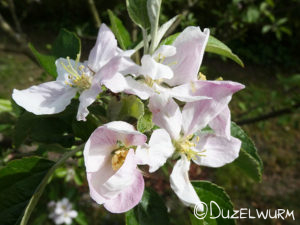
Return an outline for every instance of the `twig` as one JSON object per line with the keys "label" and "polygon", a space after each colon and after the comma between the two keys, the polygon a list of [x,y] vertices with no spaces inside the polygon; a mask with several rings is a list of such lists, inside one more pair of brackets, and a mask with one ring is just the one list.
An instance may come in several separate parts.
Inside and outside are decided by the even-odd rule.
{"label": "twig", "polygon": [[271,112],[264,115],[261,115],[257,117],[243,120],[237,122],[238,125],[242,125],[254,123],[265,120],[280,116],[285,114],[289,114],[294,112],[294,111],[300,107],[300,103],[298,103],[290,107],[284,108],[280,110]]}
{"label": "twig", "polygon": [[22,34],[22,31],[20,23],[16,13],[14,2],[13,0],[8,0],[8,2],[11,13],[13,19],[16,27],[16,31],[17,30],[19,34]]}
{"label": "twig", "polygon": [[88,0],[88,3],[90,11],[93,17],[94,22],[96,27],[99,28],[101,24],[101,22],[96,6],[94,0]]}

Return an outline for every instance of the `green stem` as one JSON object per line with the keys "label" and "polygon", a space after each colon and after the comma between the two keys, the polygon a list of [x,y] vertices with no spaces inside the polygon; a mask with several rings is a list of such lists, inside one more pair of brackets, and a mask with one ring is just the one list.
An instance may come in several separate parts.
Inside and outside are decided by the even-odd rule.
{"label": "green stem", "polygon": [[51,168],[45,176],[37,188],[35,192],[31,198],[26,208],[22,219],[20,225],[25,225],[27,224],[31,214],[39,200],[50,178],[56,169],[62,165],[68,158],[74,155],[83,148],[84,144],[83,144],[73,149],[75,150],[71,150],[63,155]]}
{"label": "green stem", "polygon": [[146,29],[142,28],[143,39],[144,43],[144,55],[147,54],[148,54],[149,44],[148,38],[147,31]]}
{"label": "green stem", "polygon": [[157,16],[156,16],[154,24],[151,24],[151,43],[149,51],[150,54],[152,55],[154,51],[157,46],[158,43],[156,43],[157,41],[157,35],[159,23],[159,19],[161,6],[161,0],[160,0],[158,5]]}

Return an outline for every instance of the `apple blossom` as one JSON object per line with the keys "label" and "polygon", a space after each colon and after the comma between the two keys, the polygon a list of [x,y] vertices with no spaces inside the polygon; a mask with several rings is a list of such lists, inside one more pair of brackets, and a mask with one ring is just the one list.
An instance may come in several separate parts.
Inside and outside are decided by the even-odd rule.
{"label": "apple blossom", "polygon": [[119,121],[114,121],[99,127],[93,132],[86,144],[84,150],[84,156],[88,181],[90,190],[91,197],[99,204],[103,204],[106,209],[114,213],[121,213],[129,210],[139,203],[143,194],[144,186],[144,182],[142,174],[137,168],[137,164],[138,162],[135,153],[135,149],[146,142],[147,137],[141,133],[135,130],[133,126],[125,122]]}
{"label": "apple blossom", "polygon": [[72,205],[67,198],[63,198],[62,200],[55,202],[56,201],[51,201],[48,203],[48,207],[51,211],[50,215],[49,213],[49,218],[53,220],[55,224],[59,225],[60,224],[68,224],[68,225],[72,223],[73,218],[76,218],[78,214],[77,211],[72,209]]}
{"label": "apple blossom", "polygon": [[106,83],[108,87],[112,87],[112,91],[122,91],[110,85],[118,74],[120,72],[132,72],[132,63],[129,57],[134,52],[130,51],[124,52],[117,47],[117,41],[114,35],[108,27],[103,23],[100,28],[95,46],[92,49],[89,55],[88,62],[80,63],[78,54],[76,61],[69,58],[60,58],[56,60],[56,66],[58,75],[56,81],[51,81],[23,90],[14,89],[12,96],[16,103],[23,107],[28,111],[38,115],[47,114],[53,114],[62,112],[75,96],[78,91],[80,94],[80,103],[77,115],[77,120],[84,120],[88,114],[88,110],[87,107],[93,103],[102,90],[101,85]]}
{"label": "apple blossom", "polygon": [[[205,95],[213,98],[188,103],[184,106],[182,112],[177,104],[173,99],[166,95],[156,95],[151,98],[148,106],[153,114],[153,122],[162,128],[160,132],[165,134],[159,136],[158,138],[152,135],[149,142],[149,146],[137,149],[137,155],[140,159],[140,164],[148,164],[150,168],[149,172],[153,172],[165,163],[170,156],[174,155],[181,158],[176,162],[170,177],[171,187],[183,203],[188,206],[200,204],[200,200],[189,180],[188,175],[191,160],[198,165],[213,167],[220,167],[231,162],[238,157],[241,144],[240,140],[230,136],[230,112],[228,106],[230,100],[233,93],[245,87],[238,83],[227,81],[196,81],[193,85],[195,95]],[[206,132],[202,131],[208,124],[213,132]],[[161,142],[160,153],[155,146],[159,146]],[[151,144],[152,138],[156,141],[155,145]],[[166,135],[168,131],[170,138]]]}

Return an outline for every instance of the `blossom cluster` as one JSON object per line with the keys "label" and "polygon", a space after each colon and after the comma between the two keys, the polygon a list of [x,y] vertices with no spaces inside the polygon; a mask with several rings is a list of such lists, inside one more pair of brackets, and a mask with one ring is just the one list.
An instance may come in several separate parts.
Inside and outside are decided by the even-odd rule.
{"label": "blossom cluster", "polygon": [[230,131],[230,112],[228,104],[233,94],[244,88],[242,84],[230,81],[217,80],[213,81],[206,80],[205,76],[199,72],[206,45],[209,37],[209,29],[202,30],[198,27],[189,26],[180,33],[171,45],[159,45],[153,53],[143,55],[140,64],[136,64],[131,58],[135,51],[131,50],[124,51],[118,48],[116,39],[113,33],[104,23],[100,28],[95,46],[91,50],[87,61],[79,62],[79,55],[76,60],[68,58],[60,58],[55,61],[58,75],[56,81],[51,81],[23,90],[14,90],[13,95],[15,102],[30,112],[39,115],[61,113],[78,93],[80,102],[76,119],[85,121],[89,112],[88,107],[96,101],[104,86],[112,92],[136,95],[146,103],[152,115],[152,121],[156,126],[147,142],[147,135],[136,130],[134,126],[124,121],[112,121],[97,128],[91,135],[84,148],[84,156],[88,183],[90,190],[90,196],[99,204],[103,204],[106,209],[114,213],[121,213],[129,210],[140,202],[144,190],[144,180],[139,165],[148,165],[150,174],[155,172],[171,158],[176,160],[170,178],[170,186],[181,201],[187,206],[200,205],[200,200],[189,179],[188,173],[191,162],[201,166],[220,167],[235,160],[238,156],[241,144],[240,140],[231,136]]}

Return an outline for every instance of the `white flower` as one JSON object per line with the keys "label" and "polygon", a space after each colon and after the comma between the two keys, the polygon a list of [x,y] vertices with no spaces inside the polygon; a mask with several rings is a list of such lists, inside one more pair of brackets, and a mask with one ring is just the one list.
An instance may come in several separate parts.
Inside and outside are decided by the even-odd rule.
{"label": "white flower", "polygon": [[63,198],[62,200],[56,202],[54,201],[49,202],[48,205],[49,210],[50,208],[51,213],[49,214],[49,218],[53,220],[54,223],[58,225],[61,224],[70,224],[72,223],[72,219],[77,217],[78,214],[77,211],[72,209],[72,205],[68,199],[67,198]]}

